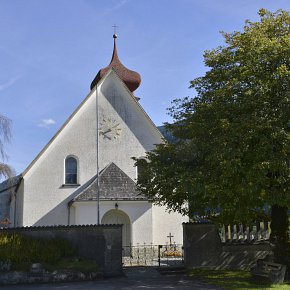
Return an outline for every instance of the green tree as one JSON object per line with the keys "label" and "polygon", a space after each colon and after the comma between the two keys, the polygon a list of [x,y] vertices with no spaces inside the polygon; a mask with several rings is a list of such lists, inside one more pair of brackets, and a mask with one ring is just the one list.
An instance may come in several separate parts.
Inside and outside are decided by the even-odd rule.
{"label": "green tree", "polygon": [[0,161],[0,181],[3,177],[7,178],[13,175],[13,171],[11,167],[4,162],[7,158],[4,148],[5,143],[10,141],[11,135],[11,121],[4,116],[0,114],[0,157],[2,161]]}
{"label": "green tree", "polygon": [[258,215],[264,214],[268,207],[272,215],[272,239],[276,241],[277,249],[283,249],[275,257],[281,262],[285,256],[285,246],[288,240],[288,224],[287,211],[290,205],[290,154],[290,94],[289,90],[290,74],[290,12],[279,10],[274,13],[261,9],[259,22],[246,21],[243,32],[223,33],[225,45],[204,53],[204,60],[209,69],[206,74],[191,81],[191,87],[197,91],[196,97],[175,100],[169,111],[174,120],[173,124],[167,124],[166,129],[171,131],[177,142],[158,145],[152,152],[147,153],[148,163],[138,181],[139,190],[157,203],[166,205],[169,209],[183,213],[212,216],[217,214],[221,222],[247,222],[256,220]]}

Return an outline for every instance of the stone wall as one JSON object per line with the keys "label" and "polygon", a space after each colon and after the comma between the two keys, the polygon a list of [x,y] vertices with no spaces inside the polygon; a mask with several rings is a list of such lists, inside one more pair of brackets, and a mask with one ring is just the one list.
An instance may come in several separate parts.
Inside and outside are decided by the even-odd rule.
{"label": "stone wall", "polygon": [[96,261],[104,275],[107,276],[114,276],[122,274],[122,225],[90,225],[88,226],[67,226],[45,227],[32,227],[16,228],[4,229],[0,231],[2,232],[17,233],[37,238],[60,238],[68,240],[72,245],[77,247],[79,256],[87,259]]}
{"label": "stone wall", "polygon": [[261,259],[268,255],[273,255],[269,243],[249,244],[236,244],[230,245],[222,244],[218,231],[215,225],[211,223],[184,223],[183,226],[184,252],[184,258],[185,266],[191,268],[201,268],[199,267],[219,269],[221,268],[236,269],[248,269],[254,266],[258,258]]}
{"label": "stone wall", "polygon": [[252,244],[222,245],[222,251],[218,258],[218,267],[221,268],[239,269],[248,270],[256,265],[256,261],[259,259],[263,259],[268,255],[272,256],[273,254],[272,250],[268,242],[263,242],[265,243]]}

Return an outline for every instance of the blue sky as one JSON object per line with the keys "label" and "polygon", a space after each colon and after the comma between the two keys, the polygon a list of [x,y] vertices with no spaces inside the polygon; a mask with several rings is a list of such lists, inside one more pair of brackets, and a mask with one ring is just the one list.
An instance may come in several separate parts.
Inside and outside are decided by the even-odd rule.
{"label": "blue sky", "polygon": [[173,99],[194,95],[194,91],[189,89],[189,81],[203,74],[206,70],[203,63],[203,52],[224,43],[219,31],[229,32],[242,30],[246,18],[254,21],[258,19],[257,11],[262,7],[274,11],[280,8],[290,10],[290,0],[243,0],[97,0],[0,0],[0,96],[1,102],[0,113],[11,119],[13,126],[12,130],[13,136],[12,143],[5,145],[9,156],[8,163],[14,167],[17,173],[21,173],[29,164],[89,92],[89,86],[99,69],[107,65],[111,58],[113,43],[113,24],[117,25],[119,57],[125,66],[139,72],[143,82],[135,94],[141,98],[140,103],[157,126],[170,119],[166,111]]}

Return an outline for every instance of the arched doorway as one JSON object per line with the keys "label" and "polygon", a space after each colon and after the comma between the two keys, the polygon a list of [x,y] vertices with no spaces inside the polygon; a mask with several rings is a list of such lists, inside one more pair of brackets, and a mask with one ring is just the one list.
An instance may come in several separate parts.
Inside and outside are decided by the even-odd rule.
{"label": "arched doorway", "polygon": [[123,225],[122,230],[122,243],[123,247],[125,246],[129,246],[131,242],[131,225],[129,216],[124,212],[121,210],[112,209],[114,210],[110,210],[104,214],[104,215],[101,222],[103,224],[121,224]]}

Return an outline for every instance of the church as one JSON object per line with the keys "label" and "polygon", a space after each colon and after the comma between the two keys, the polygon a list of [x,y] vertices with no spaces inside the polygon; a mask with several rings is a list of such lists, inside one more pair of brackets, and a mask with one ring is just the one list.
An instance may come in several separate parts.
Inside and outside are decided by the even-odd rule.
{"label": "church", "polygon": [[0,184],[0,221],[9,221],[11,227],[66,225],[111,224],[122,224],[123,245],[152,244],[165,244],[169,242],[168,235],[172,241],[178,244],[182,244],[182,223],[188,221],[188,217],[183,216],[178,213],[166,211],[166,207],[155,205],[148,198],[137,191],[136,186],[138,171],[132,158],[145,159],[146,152],[154,149],[155,145],[164,142],[164,137],[141,106],[134,92],[139,86],[141,82],[141,77],[137,72],[127,69],[121,62],[118,56],[116,43],[117,35],[113,34],[114,46],[111,62],[107,67],[100,69],[90,86],[90,92],[48,143],[24,171],[22,174]]}

